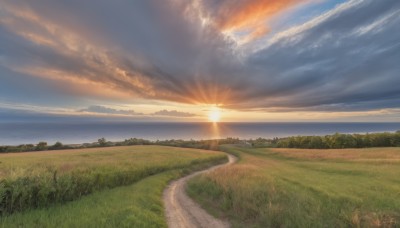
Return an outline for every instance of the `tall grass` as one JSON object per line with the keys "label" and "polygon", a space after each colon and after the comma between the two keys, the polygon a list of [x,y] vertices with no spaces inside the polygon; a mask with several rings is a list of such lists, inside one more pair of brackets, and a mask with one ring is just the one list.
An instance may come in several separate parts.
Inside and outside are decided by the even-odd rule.
{"label": "tall grass", "polygon": [[100,190],[131,184],[145,177],[168,170],[184,168],[195,164],[224,159],[224,156],[210,151],[193,150],[158,146],[134,146],[130,147],[102,148],[93,149],[54,151],[0,155],[0,214],[4,215],[29,209],[48,207],[49,205],[71,201]]}
{"label": "tall grass", "polygon": [[223,162],[223,160],[216,160],[187,167],[180,169],[175,169],[147,177],[131,185],[114,188],[96,192],[87,196],[83,197],[79,200],[73,201],[65,204],[53,205],[48,208],[37,209],[13,214],[8,216],[0,217],[0,227],[8,228],[19,227],[80,227],[84,228],[91,227],[129,227],[152,228],[167,227],[162,200],[162,194],[164,189],[170,180],[175,179],[185,174],[194,170],[201,169]]}
{"label": "tall grass", "polygon": [[189,182],[188,193],[213,213],[219,216],[226,216],[230,218],[234,226],[239,227],[377,227],[400,227],[400,183],[398,179],[400,175],[400,148],[349,149],[344,151],[340,150],[327,150],[253,149],[226,147],[230,151],[235,151],[241,153],[241,160],[237,164],[216,170],[211,173],[196,178]]}

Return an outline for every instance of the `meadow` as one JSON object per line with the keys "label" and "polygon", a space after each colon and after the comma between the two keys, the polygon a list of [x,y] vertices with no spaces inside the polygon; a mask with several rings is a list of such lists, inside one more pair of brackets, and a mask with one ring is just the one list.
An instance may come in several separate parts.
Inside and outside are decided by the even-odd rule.
{"label": "meadow", "polygon": [[165,225],[161,199],[162,191],[169,181],[185,174],[194,169],[201,168],[226,161],[226,156],[218,152],[194,149],[189,149],[158,146],[127,146],[125,147],[113,147],[37,152],[4,154],[0,154],[0,207],[1,213],[0,224],[4,227],[36,226],[45,227],[53,227],[63,225],[68,226],[68,220],[70,226],[91,227],[97,227],[114,225],[129,226],[140,221],[161,226]]}
{"label": "meadow", "polygon": [[43,228],[60,227],[80,227],[84,228],[113,227],[152,227],[156,228],[161,227],[167,227],[164,215],[163,203],[161,199],[163,190],[170,181],[179,177],[182,175],[181,171],[175,170],[171,170],[147,177],[133,184],[96,192],[75,201],[60,205],[55,205],[45,208],[32,210],[7,216],[0,219],[0,227],[8,228],[19,227],[39,227]]}
{"label": "meadow", "polygon": [[201,204],[211,213],[219,217],[224,217],[229,219],[234,227],[396,227],[400,226],[400,148],[335,149],[330,150],[271,148],[250,148],[235,146],[223,146],[221,149],[239,156],[241,160],[235,164],[192,179],[187,188],[188,194]]}

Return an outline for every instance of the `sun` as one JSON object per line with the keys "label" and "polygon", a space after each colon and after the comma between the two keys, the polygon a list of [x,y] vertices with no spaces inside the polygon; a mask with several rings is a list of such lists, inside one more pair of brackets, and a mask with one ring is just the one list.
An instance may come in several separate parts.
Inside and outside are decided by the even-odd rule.
{"label": "sun", "polygon": [[215,123],[220,121],[221,116],[221,112],[217,107],[213,107],[215,108],[211,109],[208,115],[208,118],[210,122],[214,122]]}

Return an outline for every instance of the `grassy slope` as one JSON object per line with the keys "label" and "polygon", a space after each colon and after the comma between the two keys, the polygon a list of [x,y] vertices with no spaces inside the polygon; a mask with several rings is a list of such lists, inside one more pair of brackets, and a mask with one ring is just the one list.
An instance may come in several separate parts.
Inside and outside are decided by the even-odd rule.
{"label": "grassy slope", "polygon": [[400,174],[400,148],[382,148],[335,150],[266,149],[250,149],[227,147],[226,150],[240,153],[241,159],[239,163],[192,180],[189,184],[188,193],[215,214],[220,210],[233,221],[236,226],[257,227],[329,227],[360,226],[400,226],[400,182],[398,178]]}
{"label": "grassy slope", "polygon": [[134,184],[94,193],[79,200],[68,203],[64,205],[54,206],[47,209],[40,209],[12,215],[4,218],[0,220],[0,227],[84,227],[166,227],[166,223],[164,219],[161,197],[162,191],[170,179],[178,176],[177,171],[169,171],[146,178]]}
{"label": "grassy slope", "polygon": [[222,162],[224,160],[215,160],[215,161],[199,164],[187,168],[168,171],[148,177],[134,184],[94,193],[79,200],[68,203],[64,205],[56,205],[46,209],[39,209],[11,215],[0,219],[0,227],[8,228],[19,227],[80,227],[84,228],[97,227],[138,227],[142,228],[153,227],[167,227],[165,219],[162,198],[162,193],[168,182],[194,170],[205,168]]}
{"label": "grassy slope", "polygon": [[[52,176],[52,171],[57,170],[60,177],[74,173],[74,177],[81,178],[79,175],[87,176],[93,174],[107,175],[103,180],[113,180],[115,176],[119,180],[122,174],[135,174],[135,170],[150,170],[136,180],[143,180],[133,185],[109,189],[107,185],[91,194],[80,199],[63,205],[52,203],[49,209],[37,209],[2,217],[0,223],[4,227],[53,227],[57,226],[74,227],[102,227],[119,226],[138,227],[165,226],[164,216],[162,210],[161,193],[168,181],[186,173],[191,169],[226,161],[226,157],[220,153],[210,151],[154,146],[135,146],[131,147],[101,148],[78,151],[73,150],[18,154],[9,154],[1,157],[0,169],[3,173],[2,184],[6,180],[12,184],[12,180],[31,178],[45,179]],[[21,185],[21,189],[32,187]],[[12,171],[7,170],[8,166]]]}
{"label": "grassy slope", "polygon": [[74,150],[38,152],[11,154],[0,154],[0,213],[7,214],[34,208],[46,207],[54,203],[60,203],[78,199],[82,196],[103,189],[131,184],[147,176],[168,170],[185,167],[195,164],[205,159],[216,158],[213,156],[222,156],[210,151],[154,146],[133,146],[129,147],[117,147]]}
{"label": "grassy slope", "polygon": [[[42,175],[54,171],[58,171],[58,174],[66,174],[76,171],[84,172],[89,170],[106,171],[114,171],[118,166],[118,170],[128,170],[133,167],[136,169],[142,169],[150,167],[167,167],[178,166],[196,159],[202,159],[216,152],[201,150],[195,150],[180,148],[157,146],[126,146],[124,147],[112,147],[84,149],[64,150],[37,152],[11,153],[7,154],[0,154],[0,179],[15,179],[20,177]],[[201,151],[204,153],[196,153]]]}

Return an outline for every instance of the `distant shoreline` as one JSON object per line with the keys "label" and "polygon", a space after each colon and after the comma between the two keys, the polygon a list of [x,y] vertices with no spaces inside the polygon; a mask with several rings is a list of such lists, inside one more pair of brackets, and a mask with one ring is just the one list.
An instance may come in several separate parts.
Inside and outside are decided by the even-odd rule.
{"label": "distant shoreline", "polygon": [[230,137],[226,138],[202,140],[184,140],[180,139],[160,140],[150,140],[138,138],[131,138],[120,141],[109,141],[103,137],[98,139],[97,142],[78,144],[64,144],[57,141],[53,146],[44,141],[39,142],[36,144],[21,144],[17,146],[0,146],[0,153],[25,152],[51,150],[76,149],[88,148],[121,146],[140,145],[156,145],[191,148],[218,150],[219,145],[230,144],[234,144],[252,147],[289,148],[318,149],[333,149],[356,148],[379,147],[400,147],[400,130],[393,132],[389,132],[358,134],[345,134],[337,133],[329,135],[319,136],[315,135],[307,136],[294,136],[267,138],[245,139]]}
{"label": "distant shoreline", "polygon": [[302,135],[326,135],[338,132],[347,134],[354,133],[394,132],[400,129],[400,123],[356,123],[352,122],[342,123],[318,123],[312,122],[305,123],[301,122],[289,123],[227,123],[225,122],[216,124],[208,123],[183,123],[161,122],[157,123],[107,122],[96,122],[78,123],[0,123],[0,145],[8,145],[35,144],[41,141],[53,144],[59,141],[65,144],[81,144],[89,142],[93,142],[103,137],[110,141],[119,141],[129,138],[142,138],[153,141],[160,140],[177,139],[188,140],[192,139],[197,140],[202,140],[235,137],[243,139],[254,139],[260,137],[270,139],[277,137],[281,138],[284,137]]}

